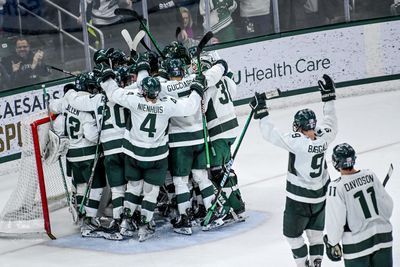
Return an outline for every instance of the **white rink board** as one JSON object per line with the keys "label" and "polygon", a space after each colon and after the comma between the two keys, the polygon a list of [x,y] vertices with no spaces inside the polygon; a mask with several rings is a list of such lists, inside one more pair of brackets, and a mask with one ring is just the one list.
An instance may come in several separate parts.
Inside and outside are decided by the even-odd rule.
{"label": "white rink board", "polygon": [[333,77],[336,83],[392,75],[400,73],[400,51],[399,47],[400,39],[400,21],[386,22],[314,32],[274,39],[217,50],[220,57],[226,59],[234,74],[234,79],[238,85],[238,91],[236,99],[241,99],[253,96],[255,90],[262,91],[277,87],[283,91],[288,91],[312,87],[317,85],[316,81],[326,73]]}

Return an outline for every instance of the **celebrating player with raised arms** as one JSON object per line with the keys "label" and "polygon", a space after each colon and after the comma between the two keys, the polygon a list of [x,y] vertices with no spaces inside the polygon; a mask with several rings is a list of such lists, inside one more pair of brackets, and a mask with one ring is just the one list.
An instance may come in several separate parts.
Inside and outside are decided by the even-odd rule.
{"label": "celebrating player with raised arms", "polygon": [[[271,121],[266,103],[265,93],[256,95],[249,105],[255,110],[254,119],[260,119],[260,128],[264,138],[275,145],[287,150],[289,154],[289,161],[286,188],[287,195],[283,221],[283,234],[287,239],[292,250],[293,256],[298,267],[312,266],[317,267],[321,266],[323,251],[323,237],[325,210],[326,191],[329,181],[329,177],[325,160],[325,156],[328,145],[333,141],[337,133],[337,121],[334,102],[336,98],[334,83],[328,75],[323,75],[324,82],[318,81],[324,104],[324,120],[317,126],[316,114],[310,109],[300,110],[295,114],[293,124],[293,132],[282,134],[275,128]],[[305,230],[309,243],[309,249],[305,243],[302,235]]]}
{"label": "celebrating player with raised arms", "polygon": [[[124,205],[133,212],[139,204],[141,207],[141,219],[139,231],[139,241],[144,241],[153,235],[155,228],[149,223],[152,219],[158,196],[160,187],[164,184],[168,163],[167,159],[169,152],[167,127],[171,117],[189,116],[198,111],[201,97],[204,90],[204,79],[199,78],[194,81],[190,87],[192,91],[187,99],[178,99],[167,97],[160,98],[159,95],[161,88],[160,82],[155,78],[149,77],[144,78],[141,82],[142,92],[132,92],[121,89],[113,79],[115,73],[107,66],[102,64],[102,68],[97,71],[101,73],[102,81],[101,86],[105,91],[109,99],[114,102],[129,109],[131,113],[131,120],[132,126],[124,143],[124,151],[127,156],[126,160],[126,177],[128,181]],[[143,192],[143,200],[141,197]]]}
{"label": "celebrating player with raised arms", "polygon": [[[327,235],[324,236],[326,247],[327,256],[334,261],[340,261],[343,253],[344,260],[344,266],[349,267],[365,266],[374,267],[393,267],[392,244],[392,226],[390,222],[390,218],[393,210],[393,200],[386,191],[374,172],[368,169],[358,170],[354,168],[356,156],[354,149],[347,143],[338,144],[333,150],[332,159],[333,166],[340,172],[341,176],[330,183],[327,194],[325,229]],[[339,242],[342,241],[343,252]]]}

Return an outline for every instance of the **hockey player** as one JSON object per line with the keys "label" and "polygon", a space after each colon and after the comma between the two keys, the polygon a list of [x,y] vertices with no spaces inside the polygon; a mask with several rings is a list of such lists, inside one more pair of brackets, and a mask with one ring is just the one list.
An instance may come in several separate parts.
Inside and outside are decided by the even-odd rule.
{"label": "hockey player", "polygon": [[[317,267],[321,266],[323,251],[323,235],[325,212],[325,195],[329,180],[325,158],[327,147],[334,139],[337,133],[337,122],[334,101],[336,99],[334,83],[328,75],[323,75],[324,82],[318,81],[324,104],[324,121],[317,127],[315,113],[309,109],[300,110],[294,115],[293,132],[281,134],[272,123],[269,117],[265,94],[256,94],[250,105],[255,110],[254,119],[260,119],[260,128],[264,138],[273,144],[289,151],[289,161],[286,188],[287,195],[283,221],[283,232],[292,250],[293,256],[297,266],[306,266]],[[309,249],[305,243],[302,235],[305,230],[309,243]]]}
{"label": "hockey player", "polygon": [[[67,155],[67,159],[70,164],[74,181],[77,187],[77,201],[78,207],[81,203],[87,186],[86,184],[91,176],[93,163],[96,156],[98,133],[99,133],[96,120],[94,114],[83,112],[74,108],[63,100],[61,111],[65,116],[65,126],[70,142],[69,149]],[[85,212],[81,228],[81,235],[84,237],[103,237],[107,238],[106,233],[100,223],[97,213],[102,193],[106,183],[104,172],[103,160],[100,157],[95,169],[94,177],[88,200],[85,204]],[[93,92],[92,89],[97,85],[92,73],[83,73],[78,76],[74,87],[78,90]],[[61,108],[53,106],[53,111],[59,112]]]}
{"label": "hockey player", "polygon": [[[208,133],[211,141],[211,146],[213,153],[211,153],[211,175],[215,185],[219,186],[224,173],[223,166],[230,160],[231,154],[231,146],[234,142],[237,135],[238,124],[232,99],[236,93],[236,84],[231,78],[233,74],[228,71],[215,86],[215,90],[206,90],[204,98],[206,112]],[[224,207],[218,216],[219,218],[207,226],[203,227],[203,230],[207,230],[211,227],[216,227],[220,226],[226,222],[237,220],[242,221],[245,219],[245,205],[241,197],[241,193],[237,187],[237,176],[233,169],[231,169],[229,178],[224,186],[223,195],[225,199],[223,205]],[[201,65],[202,71],[206,71],[211,67],[212,63],[221,63],[227,65],[222,59],[215,60],[215,55],[207,54],[201,57]]]}
{"label": "hockey player", "polygon": [[393,203],[392,199],[386,191],[374,172],[368,169],[358,170],[354,168],[356,156],[353,148],[348,143],[343,143],[338,145],[333,149],[332,162],[336,170],[340,172],[341,176],[330,183],[328,190],[326,204],[326,213],[325,228],[327,235],[324,236],[327,256],[334,261],[341,261],[342,249],[339,243],[341,240],[343,248],[344,266],[349,267],[365,266],[374,267],[393,267],[392,246],[392,226],[389,220],[392,214],[393,208]]}
{"label": "hockey player", "polygon": [[[161,86],[158,80],[152,77],[146,77],[141,82],[142,92],[130,92],[119,88],[113,79],[114,73],[105,65],[101,65],[104,67],[100,71],[102,80],[101,86],[105,91],[110,100],[130,109],[131,113],[131,123],[136,127],[131,127],[128,138],[125,138],[124,147],[124,151],[126,155],[126,176],[128,180],[127,191],[125,198],[125,205],[133,212],[137,206],[141,204],[141,224],[139,230],[139,241],[143,241],[152,236],[155,230],[150,223],[152,219],[160,187],[164,184],[168,163],[168,137],[167,130],[169,119],[172,117],[189,116],[198,111],[201,97],[204,90],[204,79],[200,77],[193,82],[191,86],[192,91],[187,99],[177,99],[170,97],[158,98],[159,94],[161,90]],[[143,191],[143,199],[140,198]]]}
{"label": "hockey player", "polygon": [[[178,205],[179,217],[171,221],[175,232],[189,235],[192,233],[191,224],[188,212],[191,208],[190,195],[190,190],[188,186],[190,172],[194,180],[199,186],[206,210],[211,206],[211,202],[214,196],[214,188],[208,177],[205,152],[202,120],[200,106],[194,115],[185,117],[173,117],[170,122],[169,129],[170,165],[170,169],[173,181],[175,187],[176,199]],[[185,76],[184,65],[180,59],[169,59],[166,66],[168,75],[170,80],[161,83],[161,94],[172,96],[176,98],[186,98],[190,91],[190,86],[195,75]],[[221,79],[222,75],[226,72],[225,65],[218,63],[205,73],[206,82],[207,86],[213,86]],[[137,68],[146,71],[146,65],[144,61],[140,61]],[[143,77],[140,72],[137,77]]]}

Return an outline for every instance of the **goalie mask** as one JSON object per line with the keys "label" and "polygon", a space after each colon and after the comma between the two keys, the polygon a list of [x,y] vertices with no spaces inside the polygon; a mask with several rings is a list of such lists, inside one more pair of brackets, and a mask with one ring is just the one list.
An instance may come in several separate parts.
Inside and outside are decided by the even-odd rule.
{"label": "goalie mask", "polygon": [[339,171],[340,171],[340,169],[352,168],[355,164],[355,158],[356,160],[355,151],[350,145],[346,143],[341,143],[343,144],[336,145],[333,150],[332,158],[332,162],[335,169]]}
{"label": "goalie mask", "polygon": [[302,130],[306,131],[310,130],[314,130],[317,122],[315,113],[312,110],[308,109],[302,109],[297,112],[294,117],[293,126],[293,131],[297,132],[298,131]]}
{"label": "goalie mask", "polygon": [[93,72],[85,72],[78,75],[75,80],[75,89],[78,91],[83,91],[88,92],[92,94],[94,94],[98,93],[100,88],[98,85],[97,81],[94,76]]}
{"label": "goalie mask", "polygon": [[156,99],[158,96],[161,90],[161,86],[159,80],[150,76],[148,76],[143,79],[141,83],[142,91],[144,96],[150,99]]}

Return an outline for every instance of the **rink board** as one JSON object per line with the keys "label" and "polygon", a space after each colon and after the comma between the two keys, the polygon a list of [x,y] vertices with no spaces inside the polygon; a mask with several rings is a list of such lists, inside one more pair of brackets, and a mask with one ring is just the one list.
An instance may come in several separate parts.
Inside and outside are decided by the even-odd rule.
{"label": "rink board", "polygon": [[46,242],[46,246],[51,246],[65,248],[82,249],[119,254],[134,254],[154,252],[183,248],[190,246],[199,245],[227,238],[233,237],[248,231],[253,230],[258,226],[267,221],[270,216],[268,213],[257,211],[247,211],[247,218],[245,222],[240,222],[209,231],[202,231],[199,226],[193,226],[193,235],[187,236],[175,233],[172,228],[171,224],[167,223],[157,227],[154,237],[143,242],[138,242],[137,235],[133,238],[120,241],[112,241],[101,238],[82,238],[79,233],[72,235],[60,238]]}

